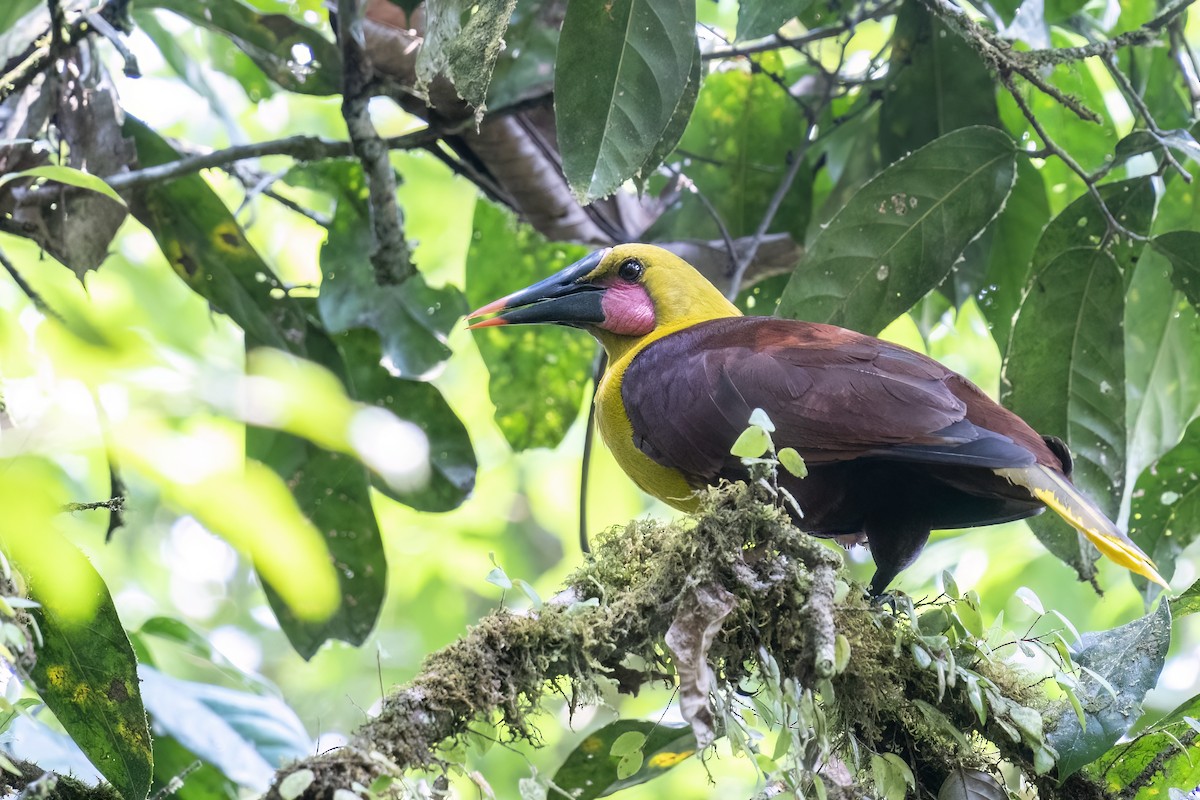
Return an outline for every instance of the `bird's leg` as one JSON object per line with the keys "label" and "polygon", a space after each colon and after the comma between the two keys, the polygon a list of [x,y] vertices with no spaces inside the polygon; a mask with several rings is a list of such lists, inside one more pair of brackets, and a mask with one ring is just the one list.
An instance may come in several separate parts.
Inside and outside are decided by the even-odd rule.
{"label": "bird's leg", "polygon": [[902,527],[882,527],[869,526],[866,532],[869,548],[876,565],[876,571],[870,583],[871,593],[877,596],[883,594],[898,574],[916,560],[926,543],[930,533],[930,529],[914,529]]}

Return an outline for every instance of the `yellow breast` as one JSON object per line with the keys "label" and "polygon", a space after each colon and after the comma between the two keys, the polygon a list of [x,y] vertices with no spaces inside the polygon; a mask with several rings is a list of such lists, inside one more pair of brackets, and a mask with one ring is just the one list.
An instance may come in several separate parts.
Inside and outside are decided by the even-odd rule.
{"label": "yellow breast", "polygon": [[624,406],[621,389],[627,368],[634,358],[648,345],[661,337],[686,327],[691,323],[660,329],[645,337],[611,361],[597,388],[595,403],[597,408],[597,424],[603,439],[619,465],[642,490],[680,510],[692,512],[698,505],[693,489],[678,471],[658,464],[639,450],[634,442],[632,426]]}

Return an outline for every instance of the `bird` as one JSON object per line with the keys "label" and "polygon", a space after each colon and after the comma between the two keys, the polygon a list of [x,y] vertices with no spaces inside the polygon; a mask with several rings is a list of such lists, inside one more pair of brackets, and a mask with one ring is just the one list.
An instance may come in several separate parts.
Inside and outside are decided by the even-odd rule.
{"label": "bird", "polygon": [[774,425],[774,445],[796,449],[808,471],[803,479],[780,469],[779,482],[797,502],[789,512],[798,528],[815,536],[866,544],[877,567],[868,588],[877,597],[920,555],[932,530],[968,528],[1018,520],[1052,509],[1116,563],[1167,588],[1148,556],[1071,482],[1071,453],[1060,439],[1041,435],[963,376],[911,349],[838,326],[771,317],[746,316],[685,260],[654,245],[630,243],[598,250],[547,278],[487,304],[468,315],[471,330],[503,325],[547,323],[581,328],[598,339],[609,359],[595,391],[597,428],[618,463],[642,490],[685,512],[697,511],[702,488],[748,478],[747,465],[729,450],[760,408]]}

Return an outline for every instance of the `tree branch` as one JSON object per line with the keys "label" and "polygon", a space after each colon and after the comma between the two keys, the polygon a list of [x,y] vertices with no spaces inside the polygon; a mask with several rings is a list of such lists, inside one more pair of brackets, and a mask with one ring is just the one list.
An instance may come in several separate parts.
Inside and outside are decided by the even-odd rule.
{"label": "tree branch", "polygon": [[[640,521],[600,539],[590,561],[568,580],[566,591],[535,613],[517,614],[502,610],[486,617],[458,641],[429,657],[415,680],[386,697],[381,712],[358,730],[348,747],[298,762],[280,771],[266,798],[280,800],[279,783],[297,770],[311,770],[315,777],[303,797],[327,797],[353,781],[367,786],[380,776],[445,767],[443,743],[467,735],[474,720],[499,716],[510,739],[540,743],[530,719],[543,695],[569,680],[573,704],[596,700],[602,683],[616,682],[626,692],[662,679],[665,633],[694,610],[695,587],[717,587],[737,600],[705,658],[727,687],[743,685],[767,657],[802,687],[821,690],[832,738],[866,752],[902,752],[923,785],[936,786],[964,765],[983,770],[995,765],[988,756],[962,749],[927,723],[923,703],[936,708],[958,729],[988,738],[1003,758],[1015,764],[1048,796],[1109,799],[1107,789],[1075,775],[1060,790],[1053,779],[1036,777],[1031,750],[1007,736],[1008,709],[1028,708],[1039,694],[1038,683],[1001,662],[980,659],[972,668],[991,686],[1004,688],[983,725],[972,706],[964,679],[948,685],[908,654],[919,636],[909,620],[868,601],[861,589],[852,588],[835,602],[837,552],[793,528],[781,511],[761,502],[763,494],[741,485],[708,496],[707,508],[692,527]],[[840,673],[834,662],[836,636],[845,636],[852,656]],[[648,666],[631,670],[639,657]]]}
{"label": "tree branch", "polygon": [[368,186],[370,217],[373,236],[370,260],[374,268],[376,283],[382,286],[402,283],[416,273],[403,232],[402,214],[396,201],[396,181],[388,150],[372,123],[369,112],[372,70],[364,45],[364,37],[358,0],[338,0],[336,25],[343,56],[343,88],[342,109],[354,155],[361,161]]}
{"label": "tree branch", "polygon": [[[211,168],[224,168],[241,161],[275,155],[289,156],[299,161],[313,161],[354,156],[352,142],[332,140],[314,136],[297,135],[281,139],[236,145],[216,151],[191,155],[163,164],[106,177],[105,181],[116,190],[123,191],[158,182],[170,180]],[[383,140],[387,149],[415,149],[424,147],[437,139],[439,134],[431,129],[428,128]]]}

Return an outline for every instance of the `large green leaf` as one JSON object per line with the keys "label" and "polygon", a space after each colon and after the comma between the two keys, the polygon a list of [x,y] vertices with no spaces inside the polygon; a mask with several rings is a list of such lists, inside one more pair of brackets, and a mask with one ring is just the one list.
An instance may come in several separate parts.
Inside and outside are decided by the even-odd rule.
{"label": "large green leaf", "polygon": [[213,685],[178,679],[144,665],[139,668],[146,705],[158,730],[172,738],[196,757],[213,766],[238,785],[263,792],[269,786],[275,770],[285,762],[303,757],[311,752],[312,743],[296,713],[277,697],[246,692]]}
{"label": "large green leaf", "polygon": [[[713,207],[733,238],[754,234],[788,168],[789,156],[803,140],[807,124],[797,103],[766,75],[748,70],[733,69],[713,74],[705,80],[690,121],[678,147],[691,158],[684,171]],[[811,211],[812,171],[804,164],[767,232],[789,232],[797,242],[803,240]],[[719,238],[721,233],[708,212],[691,194],[685,194],[681,209],[655,226],[656,239]],[[782,73],[782,64],[774,54],[764,58],[763,68]]]}
{"label": "large green leaf", "polygon": [[288,91],[316,95],[331,95],[341,91],[341,71],[340,52],[334,44],[319,33],[284,14],[263,14],[237,0],[140,0],[139,7],[166,9],[231,40],[273,81]]}
{"label": "large green leaf", "polygon": [[803,13],[812,4],[812,0],[739,0],[736,34],[736,40],[739,41],[766,36],[776,32],[785,23]]}
{"label": "large green leaf", "polygon": [[[238,784],[229,778],[213,765],[202,760],[171,736],[157,730],[153,739],[154,762],[154,783],[151,790],[173,800],[231,800],[238,797]],[[177,780],[181,784],[168,793],[167,787]]]}
{"label": "large green leaf", "polygon": [[992,234],[986,256],[987,262],[983,283],[977,294],[980,309],[988,321],[993,338],[1001,353],[1006,352],[1012,324],[1022,298],[1034,250],[1050,212],[1044,183],[1040,171],[1026,159],[1018,159],[1016,180],[1012,193],[1004,209],[989,230]]}
{"label": "large green leaf", "polygon": [[[30,610],[43,639],[32,675],[42,699],[74,741],[110,784],[127,800],[141,800],[147,796],[152,776],[151,742],[133,650],[106,587],[85,556],[66,541],[57,551],[74,563],[57,565],[66,573],[85,570],[93,574],[96,588],[91,619],[79,620],[59,606],[54,597],[38,591],[43,583],[54,580],[55,575],[45,575],[30,581],[30,597],[42,605]],[[57,532],[42,530],[37,535],[43,539],[60,536]]]}
{"label": "large green leaf", "polygon": [[[348,389],[357,400],[392,411],[397,417],[417,423],[428,439],[431,470],[427,482],[411,488],[390,485],[377,477],[373,482],[375,488],[391,498],[421,511],[448,511],[460,505],[473,488],[477,466],[473,447],[465,427],[436,387],[429,383],[398,378],[382,367],[379,337],[371,330],[355,329],[333,337],[345,363]],[[360,563],[369,564],[370,554],[364,552]]]}
{"label": "large green leaf", "polygon": [[586,202],[609,195],[627,180],[643,175],[656,168],[651,155],[664,150],[660,145],[688,88],[698,45],[695,34],[695,3],[690,0],[615,0],[611,3],[573,2],[567,6],[555,68],[555,96],[557,131],[564,173],[577,197]]}
{"label": "large green leaf", "polygon": [[965,247],[1002,210],[1015,178],[1015,149],[1006,135],[995,128],[970,127],[946,135],[891,166],[863,187],[815,238],[807,256],[796,269],[780,301],[779,316],[838,324],[873,334],[882,329],[943,280]]}
{"label": "large green leaf", "polygon": [[[580,412],[584,391],[591,378],[595,347],[590,338],[579,332],[547,325],[499,330],[483,329],[473,332],[489,374],[489,394],[496,408],[496,422],[514,450],[557,446]],[[466,266],[467,291],[472,302],[480,305],[538,280],[574,262],[589,252],[586,247],[549,243],[529,226],[517,222],[512,215],[484,201],[476,204],[473,233]]]}
{"label": "large green leaf", "polygon": [[[1074,480],[1115,520],[1119,509],[1125,480],[1126,435],[1124,332],[1125,274],[1138,250],[1124,243],[1106,247],[1102,244],[1107,225],[1090,198],[1083,198],[1066,209],[1047,227],[1035,251],[1025,295],[1013,327],[1003,369],[1001,400],[1042,434],[1064,437],[1075,456]],[[1095,552],[1066,524],[1053,515],[1041,515],[1029,523],[1044,545],[1088,579],[1094,574]],[[1108,185],[1101,191],[1109,208],[1133,230],[1148,231],[1154,206],[1154,192],[1148,179]]]}
{"label": "large green leaf", "polygon": [[[1130,535],[1156,563],[1160,573],[1169,578],[1173,573],[1177,558],[1200,534],[1200,420],[1194,420],[1186,429],[1180,442],[1141,474],[1136,481],[1132,495],[1130,518]],[[1152,597],[1159,592],[1147,589],[1147,596]]]}
{"label": "large green leaf", "polygon": [[974,125],[1000,126],[993,77],[983,63],[977,51],[939,21],[918,0],[906,0],[897,16],[892,53],[880,111],[880,146],[884,162],[889,163],[951,131]]}
{"label": "large green leaf", "polygon": [[459,96],[477,110],[480,119],[494,67],[504,41],[504,32],[518,0],[444,0],[426,4],[426,23],[424,39],[416,64],[417,86],[422,90],[440,74],[444,74],[451,82]]}
{"label": "large green leaf", "polygon": [[[371,503],[370,485],[365,467],[351,456],[321,449],[306,439],[262,428],[247,429],[247,453],[266,462],[283,477],[305,515],[322,536],[335,571],[341,603],[334,614],[323,620],[298,615],[268,581],[264,583],[264,590],[281,626],[298,653],[308,660],[326,640],[336,638],[355,645],[363,643],[377,620],[386,590],[387,563],[379,530]],[[346,376],[339,352],[326,333],[311,325],[305,337],[309,358],[330,369],[346,384]]]}
{"label": "large green leaf", "polygon": [[[252,247],[226,206],[200,175],[190,175],[168,182],[150,185],[133,193],[131,208],[135,216],[150,230],[173,269],[190,288],[232,319],[244,330],[248,347],[267,346],[299,353],[296,343],[303,340],[305,322],[299,310],[272,297],[272,292],[282,293],[282,285]],[[136,119],[127,117],[123,132],[135,140],[140,166],[149,167],[178,159],[179,155],[161,136]]]}
{"label": "large green leaf", "polygon": [[[1189,789],[1200,784],[1200,758],[1196,757],[1196,720],[1200,718],[1200,694],[1181,704],[1130,742],[1114,746],[1097,764],[1093,772],[1104,781],[1112,792],[1121,792],[1121,796],[1144,800],[1167,797],[1170,789]],[[1123,792],[1137,783],[1136,795]]]}
{"label": "large green leaf", "polygon": [[[155,236],[165,255],[188,285],[234,319],[245,330],[248,349],[263,344],[312,358],[345,381],[345,369],[337,350],[325,332],[309,321],[301,301],[286,295],[269,267],[261,260],[226,207],[200,176],[190,176],[166,183],[152,185],[136,194],[133,210]],[[369,480],[364,466],[346,455],[324,451],[308,440],[275,430],[248,428],[247,456],[266,463],[286,481],[304,515],[325,539],[325,546],[336,568],[342,601],[333,615],[323,619],[290,607],[283,599],[291,589],[267,579],[263,585],[286,634],[301,655],[310,658],[325,639],[333,637],[360,644],[372,628],[382,602],[386,570],[378,528],[370,504]],[[126,127],[133,133],[143,165],[174,159],[174,150],[143,124],[128,120]],[[287,579],[303,582],[311,578],[290,574]]]}
{"label": "large green leaf", "polygon": [[652,780],[695,753],[697,745],[690,726],[672,726],[649,721],[618,720],[588,735],[568,756],[553,778],[554,785],[568,792],[577,800],[591,800]]}
{"label": "large green leaf", "polygon": [[1080,725],[1076,710],[1071,703],[1063,702],[1056,712],[1048,712],[1049,717],[1057,716],[1057,723],[1047,734],[1048,742],[1060,753],[1057,765],[1059,778],[1064,778],[1103,755],[1139,718],[1144,695],[1157,684],[1171,638],[1171,614],[1167,603],[1161,603],[1157,610],[1123,626],[1105,632],[1085,632],[1072,652],[1072,660],[1082,669],[1076,693],[1082,707],[1086,728]]}
{"label": "large green leaf", "polygon": [[[379,333],[383,346],[383,354],[392,370],[401,377],[423,379],[433,374],[451,353],[445,341],[448,332],[467,310],[462,294],[454,286],[430,287],[419,273],[398,284],[380,285],[365,254],[370,250],[372,236],[365,178],[357,162],[343,161],[326,165],[319,171],[309,168],[310,180],[335,193],[336,207],[328,238],[320,253],[323,281],[318,301],[320,315],[330,333],[337,334],[356,328],[370,328]],[[292,179],[301,177],[293,170]]]}
{"label": "large green leaf", "polygon": [[1166,232],[1155,237],[1152,243],[1153,249],[1164,256],[1171,264],[1171,283],[1185,295],[1193,307],[1200,308],[1200,232],[1186,230]]}
{"label": "large green leaf", "polygon": [[374,479],[375,488],[397,501],[424,511],[446,511],[459,505],[473,487],[476,463],[467,431],[436,388],[419,380],[437,372],[450,351],[444,340],[466,309],[462,294],[455,287],[433,288],[417,275],[398,285],[379,286],[364,255],[371,242],[365,183],[360,165],[348,160],[296,167],[287,175],[288,182],[332,194],[336,207],[328,238],[320,254],[325,279],[317,305],[342,357],[327,365],[345,381],[351,395],[359,401],[383,407],[420,427],[429,439],[432,472],[427,485],[405,489]]}

